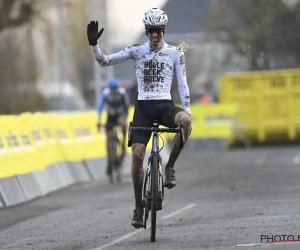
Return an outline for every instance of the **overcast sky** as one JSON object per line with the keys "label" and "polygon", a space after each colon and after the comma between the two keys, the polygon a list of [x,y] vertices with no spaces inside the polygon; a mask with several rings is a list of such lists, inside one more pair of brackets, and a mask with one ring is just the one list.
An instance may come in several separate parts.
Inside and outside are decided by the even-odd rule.
{"label": "overcast sky", "polygon": [[110,29],[109,33],[112,46],[126,46],[137,42],[138,37],[144,29],[144,24],[143,26],[142,19],[145,11],[146,11],[150,8],[156,7],[160,8],[166,4],[167,0],[153,0],[149,1],[137,0],[107,0],[108,5],[109,15],[108,14]]}

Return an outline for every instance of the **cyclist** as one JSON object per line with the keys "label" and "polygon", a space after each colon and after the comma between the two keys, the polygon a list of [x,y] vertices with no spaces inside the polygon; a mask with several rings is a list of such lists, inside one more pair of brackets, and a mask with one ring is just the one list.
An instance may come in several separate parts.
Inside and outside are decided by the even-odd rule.
{"label": "cyclist", "polygon": [[[123,136],[122,147],[122,151],[121,158],[117,160],[116,164],[121,166],[125,153],[125,149],[127,126],[127,116],[128,112],[129,100],[125,88],[120,87],[120,83],[118,79],[110,79],[107,87],[103,89],[99,103],[98,108],[98,121],[97,125],[99,129],[101,126],[102,114],[106,105],[107,113],[107,119],[105,129],[106,127],[107,149],[108,154],[109,152],[108,147],[108,143],[112,135],[114,126],[118,125],[121,127]],[[110,177],[110,181],[112,182],[112,167],[109,160],[109,157],[107,157],[108,161],[106,174]]]}
{"label": "cyclist", "polygon": [[[180,48],[169,45],[164,40],[164,36],[168,19],[167,15],[163,10],[156,8],[152,8],[145,12],[143,20],[147,37],[149,41],[143,44],[136,44],[129,46],[118,52],[110,55],[105,55],[101,50],[97,43],[97,39],[101,36],[104,30],[103,27],[98,33],[98,21],[91,21],[88,25],[87,30],[88,40],[95,58],[102,67],[114,65],[130,59],[134,60],[136,71],[136,75],[138,83],[138,91],[134,109],[133,122],[134,126],[152,126],[154,120],[167,127],[175,128],[183,124],[186,141],[191,134],[191,122],[190,99],[189,88],[187,84],[184,52]],[[136,228],[143,227],[143,212],[142,196],[144,172],[143,165],[146,147],[151,136],[151,132],[135,132],[132,136],[132,163],[131,170],[135,199],[135,207],[131,224]],[[180,146],[180,137],[177,133],[174,138],[172,147],[169,159],[165,167],[165,180],[164,187],[173,188],[176,184],[174,165],[181,151]],[[176,74],[180,97],[183,108],[175,106],[171,94],[171,86],[174,73]]]}

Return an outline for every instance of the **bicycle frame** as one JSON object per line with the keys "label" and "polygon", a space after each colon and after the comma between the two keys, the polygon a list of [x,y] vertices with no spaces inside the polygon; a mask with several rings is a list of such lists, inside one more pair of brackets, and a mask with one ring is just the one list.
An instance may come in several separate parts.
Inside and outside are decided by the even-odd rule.
{"label": "bicycle frame", "polygon": [[[118,125],[116,125],[112,128],[111,133],[112,133],[109,141],[108,142],[108,150],[107,155],[109,163],[111,173],[109,176],[109,180],[112,185],[114,182],[114,178],[116,178],[118,183],[122,182],[121,181],[121,173],[120,166],[116,166],[116,161],[118,157],[119,157],[118,152],[120,141],[117,130],[119,129]],[[104,128],[103,124],[101,127]]]}

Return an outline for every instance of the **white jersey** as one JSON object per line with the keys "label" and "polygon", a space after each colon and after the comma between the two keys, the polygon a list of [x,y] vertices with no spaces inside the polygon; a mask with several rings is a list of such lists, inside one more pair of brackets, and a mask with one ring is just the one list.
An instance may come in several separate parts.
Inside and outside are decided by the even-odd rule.
{"label": "white jersey", "polygon": [[105,55],[101,50],[98,45],[92,47],[93,54],[101,67],[111,66],[125,61],[131,59],[135,62],[136,75],[138,84],[138,100],[171,100],[171,86],[174,73],[176,74],[181,102],[184,110],[191,114],[190,109],[190,101],[189,88],[187,84],[184,52],[180,48],[164,43],[161,49],[157,50],[151,50],[149,42],[140,45],[137,44],[129,46],[118,52],[110,55]]}

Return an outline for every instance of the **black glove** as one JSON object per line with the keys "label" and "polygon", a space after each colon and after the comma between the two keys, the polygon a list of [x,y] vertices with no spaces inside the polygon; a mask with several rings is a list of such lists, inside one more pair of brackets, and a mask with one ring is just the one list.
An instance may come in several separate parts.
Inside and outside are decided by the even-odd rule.
{"label": "black glove", "polygon": [[97,41],[98,39],[102,34],[104,30],[104,28],[103,28],[98,32],[98,21],[92,21],[88,24],[87,28],[87,32],[88,40],[90,45],[93,46],[97,45]]}
{"label": "black glove", "polygon": [[100,129],[102,125],[100,121],[98,121],[97,124],[98,131]]}

